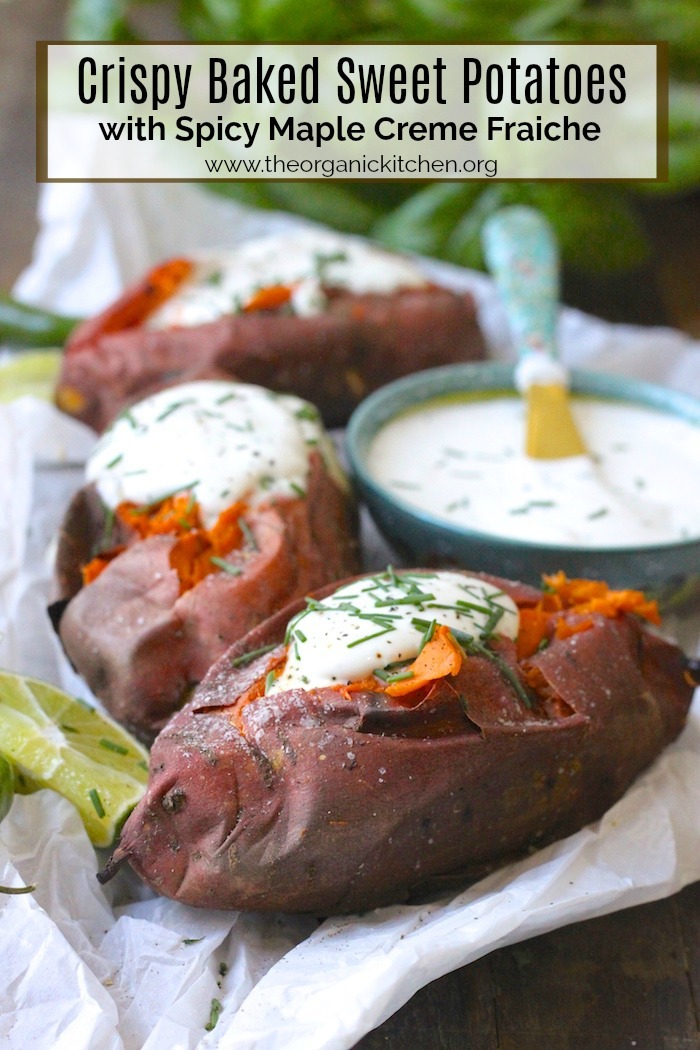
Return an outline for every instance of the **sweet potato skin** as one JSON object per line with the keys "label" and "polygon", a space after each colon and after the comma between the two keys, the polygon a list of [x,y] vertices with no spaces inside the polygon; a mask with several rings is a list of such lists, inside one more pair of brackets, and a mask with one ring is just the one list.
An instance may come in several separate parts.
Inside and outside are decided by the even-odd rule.
{"label": "sweet potato skin", "polygon": [[[68,601],[58,623],[59,636],[71,662],[112,714],[140,737],[149,742],[225,650],[282,605],[332,580],[357,570],[356,512],[350,498],[329,476],[317,452],[312,453],[307,496],[249,509],[245,516],[257,544],[231,556],[243,571],[237,576],[217,571],[181,595],[178,577],[168,558],[175,538],[160,534],[132,542],[90,585],[82,586],[80,566],[89,560],[105,526],[105,512],[93,488],[82,489],[71,503],[60,531],[56,567],[60,601]],[[116,531],[113,542],[127,537]]]}
{"label": "sweet potato skin", "polygon": [[[272,649],[244,667],[231,667],[237,656],[282,641],[285,623],[299,606],[293,606],[253,631],[218,660],[187,706],[172,718],[152,748],[149,790],[126,824],[112,866],[127,860],[155,891],[195,906],[336,914],[402,901],[445,876],[474,877],[524,851],[566,835],[599,818],[683,726],[693,689],[683,676],[684,658],[678,649],[645,631],[634,617],[595,618],[591,629],[557,641],[530,660],[560,699],[560,716],[547,716],[542,705],[526,708],[491,661],[470,656],[457,677],[442,681],[419,708],[402,707],[381,694],[362,692],[344,697],[337,689],[293,690],[252,701],[235,718],[232,706],[252,682],[274,665],[282,649]],[[510,593],[527,602],[527,589],[497,580]],[[501,642],[501,655],[516,667],[512,643]]]}
{"label": "sweet potato skin", "polygon": [[[327,426],[343,425],[361,399],[374,388],[405,374],[435,366],[484,357],[485,345],[477,323],[473,296],[430,285],[424,289],[408,289],[389,295],[357,295],[334,291],[325,312],[315,317],[289,316],[266,311],[228,316],[200,326],[156,330],[137,325],[117,329],[109,328],[113,307],[77,327],[67,344],[56,389],[58,406],[101,432],[123,408],[164,387],[197,379],[234,379],[301,396],[317,405]],[[144,293],[141,281],[121,297],[124,304]]]}

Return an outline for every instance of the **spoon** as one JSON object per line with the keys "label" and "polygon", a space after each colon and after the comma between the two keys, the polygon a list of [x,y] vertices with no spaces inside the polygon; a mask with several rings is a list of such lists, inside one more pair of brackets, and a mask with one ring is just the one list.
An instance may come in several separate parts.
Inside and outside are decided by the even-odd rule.
{"label": "spoon", "polygon": [[572,415],[568,389],[568,373],[559,360],[555,335],[558,309],[559,277],[558,249],[554,234],[548,222],[537,210],[523,206],[513,206],[499,210],[485,222],[482,235],[485,257],[503,302],[519,358],[516,374],[516,384],[525,397],[527,405],[526,454],[534,459],[556,459],[586,454],[586,449]]}

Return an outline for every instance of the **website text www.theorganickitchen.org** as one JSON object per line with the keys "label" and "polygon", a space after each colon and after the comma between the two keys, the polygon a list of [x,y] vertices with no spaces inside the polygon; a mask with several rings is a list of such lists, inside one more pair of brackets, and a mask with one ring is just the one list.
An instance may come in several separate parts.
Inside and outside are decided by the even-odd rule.
{"label": "website text www.theorganickitchen.org", "polygon": [[396,154],[389,155],[381,154],[377,157],[364,155],[359,158],[340,158],[288,159],[275,155],[258,158],[231,159],[205,159],[204,164],[209,174],[226,174],[242,177],[252,176],[280,178],[288,176],[333,178],[337,177],[345,179],[354,176],[380,175],[425,176],[434,174],[493,178],[497,176],[497,159],[467,159],[460,161],[453,159],[426,158],[420,155],[410,159]]}

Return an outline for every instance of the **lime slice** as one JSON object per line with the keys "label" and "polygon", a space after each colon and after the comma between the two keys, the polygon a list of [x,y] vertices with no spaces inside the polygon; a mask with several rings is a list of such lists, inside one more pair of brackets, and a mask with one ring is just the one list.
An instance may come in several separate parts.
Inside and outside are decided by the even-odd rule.
{"label": "lime slice", "polygon": [[0,822],[7,814],[12,804],[14,793],[14,773],[9,763],[0,755]]}
{"label": "lime slice", "polygon": [[19,778],[30,786],[51,788],[71,801],[79,811],[91,842],[98,847],[112,846],[125,819],[144,793],[147,776],[148,753],[132,736],[111,719],[85,703],[42,681],[6,672],[0,672],[0,754],[12,763]]}
{"label": "lime slice", "polygon": [[60,366],[61,352],[57,350],[43,350],[41,351],[25,351],[9,356],[6,360],[0,361],[0,402],[7,402],[25,395],[30,395],[51,401]]}

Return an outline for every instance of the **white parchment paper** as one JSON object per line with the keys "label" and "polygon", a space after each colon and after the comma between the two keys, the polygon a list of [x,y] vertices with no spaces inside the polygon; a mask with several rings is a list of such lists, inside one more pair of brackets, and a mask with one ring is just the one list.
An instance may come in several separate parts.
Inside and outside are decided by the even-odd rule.
{"label": "white parchment paper", "polygon": [[[100,864],[71,805],[49,791],[18,798],[0,829],[0,885],[36,885],[33,895],[0,896],[4,948],[0,994],[0,1047],[79,1050],[168,1050],[216,1047],[255,1050],[348,1048],[433,979],[496,948],[565,924],[668,895],[700,877],[700,702],[697,697],[686,731],[598,824],[498,872],[463,892],[420,905],[388,908],[360,916],[325,919],[201,911],[153,897],[126,871],[105,889],[94,878]],[[34,260],[15,290],[25,299],[67,312],[84,313],[98,309],[148,266],[168,255],[208,246],[219,246],[300,223],[287,215],[250,212],[187,185],[74,185],[46,186],[41,197],[41,229]],[[50,595],[52,538],[68,498],[81,481],[81,465],[95,439],[92,432],[39,401],[24,399],[0,408],[0,666],[41,677],[88,696],[62,656],[44,610]],[[651,380],[700,394],[700,346],[674,331],[611,325],[566,309],[560,323],[564,361]],[[493,358],[507,359],[509,348],[500,307],[486,277],[428,262],[425,269],[442,282],[474,291]],[[700,618],[693,616],[666,625],[688,651],[699,652]],[[366,522],[364,536],[368,562],[381,565],[382,544]],[[214,998],[222,1004],[216,1028],[206,1031]]]}

